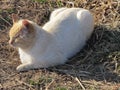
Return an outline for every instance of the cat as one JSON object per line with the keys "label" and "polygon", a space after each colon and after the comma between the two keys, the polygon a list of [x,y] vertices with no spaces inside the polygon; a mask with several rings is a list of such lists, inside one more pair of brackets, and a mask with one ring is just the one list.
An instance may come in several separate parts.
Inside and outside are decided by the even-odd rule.
{"label": "cat", "polygon": [[60,8],[55,10],[51,13],[50,20],[42,27],[41,27],[35,23],[29,20],[25,19],[19,19],[19,17],[15,14],[12,15],[13,25],[10,30],[9,33],[10,41],[9,39],[9,44],[13,46],[14,47],[18,48],[19,53],[21,62],[23,64],[20,64],[17,68],[16,67],[17,71],[26,71],[32,69],[42,68],[46,68],[57,65],[62,64],[64,64],[69,58],[73,56],[82,49],[86,42],[90,37],[93,31],[94,27],[94,19],[92,15],[88,10],[80,8]]}

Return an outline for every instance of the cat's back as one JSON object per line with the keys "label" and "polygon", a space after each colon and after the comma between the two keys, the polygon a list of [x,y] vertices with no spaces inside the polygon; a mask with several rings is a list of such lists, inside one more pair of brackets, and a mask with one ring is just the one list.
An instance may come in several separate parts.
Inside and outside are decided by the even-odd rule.
{"label": "cat's back", "polygon": [[81,35],[81,34],[89,37],[89,34],[93,31],[94,25],[94,20],[92,15],[88,10],[81,8],[65,8],[64,10],[59,13],[51,20],[46,23],[43,27],[43,29],[53,34],[55,34],[59,37],[62,37],[62,35],[65,39],[65,37],[67,38],[71,38],[72,36],[70,35]]}
{"label": "cat's back", "polygon": [[[60,12],[55,16],[53,17],[55,18],[50,19],[43,27],[44,30],[54,33],[55,32],[59,32],[60,31],[61,33],[62,29],[64,33],[65,28],[69,28],[73,29],[78,28],[76,27],[81,25],[79,24],[86,24],[90,22],[90,23],[94,21],[91,20],[93,19],[91,14],[88,10],[81,8],[65,8],[64,10]],[[85,22],[86,20],[84,19],[92,19],[88,22],[89,21]],[[56,11],[59,10],[58,8]],[[64,9],[62,8],[61,8],[59,9]],[[53,12],[54,14],[54,11]]]}
{"label": "cat's back", "polygon": [[56,40],[63,53],[66,55],[64,56],[70,57],[72,56],[80,50],[84,45],[86,41],[90,36],[93,30],[94,25],[94,21],[92,16],[90,12],[87,10],[79,8],[70,8],[66,9],[58,14],[51,20],[43,26],[43,30],[44,29],[49,32],[53,34],[54,35],[55,35]]}

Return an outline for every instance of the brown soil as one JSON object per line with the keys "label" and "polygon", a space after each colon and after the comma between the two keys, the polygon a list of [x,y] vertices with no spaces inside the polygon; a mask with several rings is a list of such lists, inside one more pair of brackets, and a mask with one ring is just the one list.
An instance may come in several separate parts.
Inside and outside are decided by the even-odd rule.
{"label": "brown soil", "polygon": [[[1,0],[0,3],[0,90],[83,90],[116,90],[120,89],[120,4],[119,0],[69,0],[69,2],[65,0],[10,0]],[[46,69],[32,70],[25,72],[17,73],[16,68],[20,63],[19,56],[17,50],[13,48],[8,45],[8,39],[9,41],[8,32],[9,30],[12,25],[11,14],[14,13],[18,13],[21,18],[25,18],[33,21],[37,23],[42,26],[43,25],[48,21],[50,13],[56,8],[62,7],[65,6],[69,7],[73,7],[74,6],[70,3],[72,2],[73,3],[75,7],[80,7],[88,9],[92,12],[95,18],[95,30],[92,36],[85,47],[79,53],[69,60],[66,64]]]}

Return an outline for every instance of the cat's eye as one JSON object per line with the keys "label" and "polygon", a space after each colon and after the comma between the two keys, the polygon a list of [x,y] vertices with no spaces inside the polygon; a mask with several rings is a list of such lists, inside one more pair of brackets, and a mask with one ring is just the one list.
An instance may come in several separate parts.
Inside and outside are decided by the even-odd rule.
{"label": "cat's eye", "polygon": [[14,42],[17,42],[19,38],[19,35],[17,35],[13,38]]}
{"label": "cat's eye", "polygon": [[24,36],[20,35],[20,38],[24,38]]}

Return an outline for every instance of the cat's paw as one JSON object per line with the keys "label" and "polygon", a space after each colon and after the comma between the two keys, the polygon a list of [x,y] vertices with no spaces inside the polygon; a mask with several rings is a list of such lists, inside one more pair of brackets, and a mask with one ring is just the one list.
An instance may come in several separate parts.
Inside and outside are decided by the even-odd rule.
{"label": "cat's paw", "polygon": [[27,64],[22,64],[20,65],[15,69],[19,72],[26,71],[30,69],[31,69],[31,65]]}

